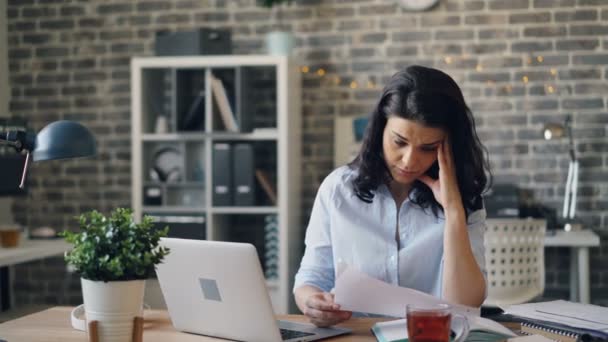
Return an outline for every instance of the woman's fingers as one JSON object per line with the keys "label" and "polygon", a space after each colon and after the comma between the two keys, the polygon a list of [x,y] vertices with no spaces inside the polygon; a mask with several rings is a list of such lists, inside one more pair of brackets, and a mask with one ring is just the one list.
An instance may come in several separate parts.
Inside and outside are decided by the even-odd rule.
{"label": "woman's fingers", "polygon": [[443,151],[445,163],[451,168],[453,164],[453,158],[451,144],[449,137],[446,137],[443,144],[444,144],[444,151]]}
{"label": "woman's fingers", "polygon": [[352,315],[352,312],[346,311],[323,311],[311,309],[306,315],[310,319],[311,323],[321,327],[329,326],[334,325],[349,319]]}
{"label": "woman's fingers", "polygon": [[306,305],[310,308],[321,310],[335,310],[339,309],[339,305],[335,304],[333,301],[333,296],[328,297],[323,293],[310,296],[306,302]]}
{"label": "woman's fingers", "polygon": [[304,313],[310,320],[314,324],[320,327],[330,326],[348,319],[352,316],[352,312],[339,310],[340,306],[334,303],[334,296],[330,293],[317,293],[309,297],[306,302],[306,309]]}
{"label": "woman's fingers", "polygon": [[427,175],[422,175],[417,179],[432,189],[436,180]]}
{"label": "woman's fingers", "polygon": [[314,319],[327,321],[331,320],[340,319],[348,319],[352,313],[349,311],[342,311],[338,310],[334,311],[328,311],[320,310],[313,308],[307,308],[305,315],[309,317]]}

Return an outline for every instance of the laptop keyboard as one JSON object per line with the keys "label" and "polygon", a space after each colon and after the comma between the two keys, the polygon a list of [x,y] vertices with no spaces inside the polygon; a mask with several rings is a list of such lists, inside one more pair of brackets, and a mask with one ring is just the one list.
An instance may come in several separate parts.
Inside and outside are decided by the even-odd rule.
{"label": "laptop keyboard", "polygon": [[281,328],[280,331],[282,339],[282,340],[286,340],[308,336],[314,335],[313,333],[309,333],[300,331],[285,329]]}

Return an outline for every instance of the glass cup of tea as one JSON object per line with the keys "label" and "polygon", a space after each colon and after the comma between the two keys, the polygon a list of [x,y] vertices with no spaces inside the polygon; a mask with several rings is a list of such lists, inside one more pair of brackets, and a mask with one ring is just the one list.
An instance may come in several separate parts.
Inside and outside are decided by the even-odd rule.
{"label": "glass cup of tea", "polygon": [[450,306],[446,304],[440,304],[418,305],[408,304],[406,307],[406,314],[408,337],[410,342],[449,342],[452,315]]}
{"label": "glass cup of tea", "polygon": [[467,318],[465,316],[451,313],[452,307],[447,304],[428,304],[418,305],[408,304],[406,307],[406,314],[408,337],[410,342],[449,342],[451,331],[455,331],[456,335],[453,339],[453,342],[460,342],[465,341],[469,334],[470,328]]}

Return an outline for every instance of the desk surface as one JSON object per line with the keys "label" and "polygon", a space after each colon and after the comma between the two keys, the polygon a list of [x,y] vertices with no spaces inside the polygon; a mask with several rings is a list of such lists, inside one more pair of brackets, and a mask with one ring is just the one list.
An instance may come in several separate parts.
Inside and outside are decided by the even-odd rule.
{"label": "desk surface", "polygon": [[55,239],[51,240],[23,240],[19,246],[11,248],[0,248],[0,267],[12,265],[53,256],[61,255],[72,248],[72,245],[67,243],[62,239]]}
{"label": "desk surface", "polygon": [[[86,333],[71,328],[70,317],[71,307],[56,307],[11,321],[0,324],[0,338],[12,342],[87,342]],[[178,332],[173,327],[166,310],[150,310],[145,312],[144,321],[144,332],[143,341],[148,342],[164,342],[168,341],[183,342],[224,341],[219,339],[203,336]],[[325,341],[360,342],[372,342],[377,341],[370,331],[371,325],[383,319],[365,318],[353,318],[339,326],[349,328],[353,330],[352,334],[329,339]],[[277,318],[288,320],[304,322],[306,318],[300,315],[282,315]]]}
{"label": "desk surface", "polygon": [[600,245],[600,240],[598,235],[591,230],[587,229],[584,230],[567,232],[562,230],[557,230],[552,236],[548,231],[544,240],[545,246],[556,247],[591,247]]}

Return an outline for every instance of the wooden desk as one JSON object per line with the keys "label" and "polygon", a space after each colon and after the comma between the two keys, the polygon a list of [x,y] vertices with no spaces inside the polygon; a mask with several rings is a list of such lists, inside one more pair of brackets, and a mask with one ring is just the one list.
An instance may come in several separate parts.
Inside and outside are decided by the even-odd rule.
{"label": "wooden desk", "polygon": [[567,232],[562,230],[556,230],[554,234],[547,233],[544,242],[546,247],[569,247],[571,251],[570,260],[570,300],[574,302],[579,301],[585,304],[590,304],[590,281],[589,248],[601,246],[599,236],[589,229],[583,229],[585,230]]}
{"label": "wooden desk", "polygon": [[[86,333],[71,328],[70,317],[71,307],[55,307],[50,309],[11,321],[0,324],[0,338],[10,342],[87,342]],[[150,310],[145,312],[144,323],[144,332],[143,341],[148,342],[164,342],[169,341],[178,342],[226,341],[220,339],[179,332],[174,329],[169,318],[167,310]],[[352,329],[354,333],[325,340],[325,341],[350,342],[376,342],[375,337],[371,334],[370,329],[373,323],[386,319],[368,318],[354,318],[338,326]],[[278,319],[306,322],[305,317],[298,315],[279,315]]]}

